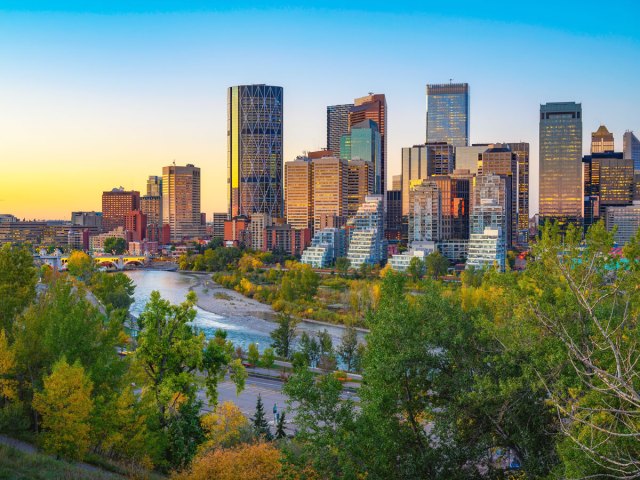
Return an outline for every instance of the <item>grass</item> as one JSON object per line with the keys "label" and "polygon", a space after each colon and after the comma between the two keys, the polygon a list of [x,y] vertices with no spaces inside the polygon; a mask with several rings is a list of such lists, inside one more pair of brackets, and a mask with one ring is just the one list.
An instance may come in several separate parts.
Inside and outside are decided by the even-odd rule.
{"label": "grass", "polygon": [[214,295],[215,298],[225,300],[231,300],[232,298],[231,296],[226,293],[222,292],[216,292]]}
{"label": "grass", "polygon": [[104,474],[96,471],[87,471],[78,466],[63,461],[57,460],[47,455],[37,453],[35,454],[27,454],[5,445],[0,444],[0,479],[33,480],[111,480],[122,477],[117,476],[105,472]]}

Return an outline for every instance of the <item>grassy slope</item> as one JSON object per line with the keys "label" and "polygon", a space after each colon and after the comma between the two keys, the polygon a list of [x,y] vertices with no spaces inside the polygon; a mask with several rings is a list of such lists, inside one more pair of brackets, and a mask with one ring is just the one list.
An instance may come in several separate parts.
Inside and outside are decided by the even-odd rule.
{"label": "grassy slope", "polygon": [[101,480],[111,480],[122,477],[107,473],[100,473],[96,471],[88,471],[78,466],[62,461],[56,460],[49,456],[41,454],[29,454],[21,452],[13,448],[0,444],[0,479],[37,480],[88,480],[92,479]]}

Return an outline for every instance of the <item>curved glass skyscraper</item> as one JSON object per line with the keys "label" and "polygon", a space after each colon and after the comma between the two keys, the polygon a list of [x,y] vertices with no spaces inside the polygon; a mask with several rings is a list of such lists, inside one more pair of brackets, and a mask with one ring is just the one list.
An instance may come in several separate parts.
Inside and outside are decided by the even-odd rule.
{"label": "curved glass skyscraper", "polygon": [[243,215],[249,217],[256,213],[263,213],[275,217],[283,217],[283,88],[261,84],[229,87],[228,92],[228,203],[231,218]]}

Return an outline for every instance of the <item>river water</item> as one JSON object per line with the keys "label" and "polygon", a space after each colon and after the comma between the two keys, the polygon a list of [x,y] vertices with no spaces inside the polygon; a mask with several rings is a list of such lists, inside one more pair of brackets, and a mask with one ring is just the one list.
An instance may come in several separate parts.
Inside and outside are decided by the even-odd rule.
{"label": "river water", "polygon": [[[194,324],[197,328],[204,332],[208,339],[212,337],[217,329],[224,329],[227,333],[227,338],[237,346],[241,346],[245,351],[250,343],[257,343],[260,351],[270,346],[271,341],[269,333],[276,327],[275,323],[257,318],[235,317],[223,317],[196,307],[196,316]],[[131,307],[131,313],[137,317],[143,310],[153,290],[158,290],[163,298],[174,303],[180,303],[184,300],[191,286],[195,285],[200,277],[196,274],[166,271],[146,270],[131,270],[124,273],[135,282],[134,303]],[[326,329],[332,337],[334,346],[338,346],[344,328],[337,326],[325,326],[303,321],[297,326],[300,332],[305,331],[312,333]]]}

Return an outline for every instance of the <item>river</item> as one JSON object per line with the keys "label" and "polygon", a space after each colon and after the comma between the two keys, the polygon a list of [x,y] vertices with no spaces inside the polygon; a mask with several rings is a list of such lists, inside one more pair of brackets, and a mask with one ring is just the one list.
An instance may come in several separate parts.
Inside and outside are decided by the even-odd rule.
{"label": "river", "polygon": [[[235,317],[223,317],[196,307],[196,316],[194,324],[197,328],[203,331],[208,338],[212,337],[217,329],[224,329],[227,333],[227,338],[237,346],[241,346],[245,351],[250,343],[256,343],[261,352],[270,345],[271,341],[269,334],[277,324],[259,318]],[[190,288],[197,283],[200,277],[196,274],[167,271],[145,270],[132,270],[124,272],[135,282],[134,303],[131,308],[131,313],[137,317],[143,310],[153,290],[158,290],[163,298],[175,303],[183,302]],[[343,327],[337,326],[325,326],[303,321],[298,326],[298,330],[313,333],[326,329],[332,337],[334,346],[339,345]]]}

